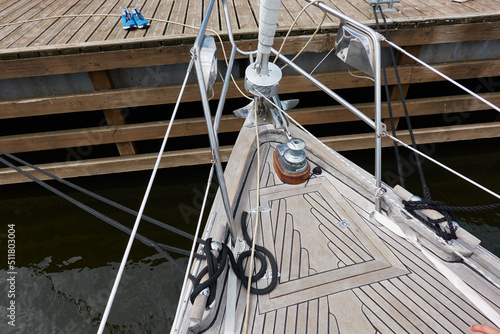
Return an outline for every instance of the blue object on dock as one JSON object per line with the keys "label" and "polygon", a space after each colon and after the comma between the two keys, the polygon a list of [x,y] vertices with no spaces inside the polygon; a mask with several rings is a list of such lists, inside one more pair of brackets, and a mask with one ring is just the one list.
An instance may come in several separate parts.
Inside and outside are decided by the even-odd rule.
{"label": "blue object on dock", "polygon": [[122,18],[123,29],[128,30],[133,29],[137,27],[137,25],[132,15],[128,9],[127,8],[123,8],[122,11],[121,20]]}
{"label": "blue object on dock", "polygon": [[144,18],[142,14],[137,8],[138,7],[133,7],[132,10],[132,15],[136,25],[140,29],[149,27],[150,25],[150,23]]}

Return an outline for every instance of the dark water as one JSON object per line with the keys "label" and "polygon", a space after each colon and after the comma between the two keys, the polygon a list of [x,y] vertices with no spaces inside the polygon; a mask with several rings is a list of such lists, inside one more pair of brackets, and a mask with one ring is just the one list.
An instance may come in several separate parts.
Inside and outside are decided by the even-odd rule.
{"label": "dark water", "polygon": [[[0,333],[95,333],[120,261],[128,240],[128,236],[33,183],[0,187],[0,240],[1,244],[0,303],[3,311],[0,326]],[[136,241],[108,321],[108,331],[112,333],[167,333],[171,326],[183,277],[182,273],[150,248]],[[146,211],[147,215],[187,231],[194,232],[209,166],[198,166],[163,170],[158,175]],[[500,193],[500,155],[497,140],[477,141],[472,144],[431,145],[426,148],[433,157]],[[133,209],[138,209],[149,178],[149,172],[135,173],[77,179],[72,181],[101,195]],[[497,203],[497,199],[478,190],[437,167],[425,161],[424,168],[433,199],[444,201],[451,205],[475,205]],[[483,245],[500,257],[500,210],[470,214],[459,214],[462,225],[483,240]],[[66,193],[129,227],[133,226],[134,218],[67,188],[50,182]],[[138,232],[156,241],[186,249],[191,248],[188,239],[176,236],[146,222],[142,222]],[[7,245],[9,224],[14,224],[16,248],[15,283],[14,287],[6,280],[13,276],[7,273]],[[410,157],[403,157],[406,163],[407,188],[416,193],[421,193],[414,162]],[[372,171],[373,151],[346,153],[349,158]],[[393,185],[395,166],[392,150],[385,150],[384,157],[385,181]],[[7,323],[11,320],[4,313],[10,301],[15,301],[15,328]],[[175,260],[182,266],[186,266],[187,258],[178,255]],[[8,297],[9,288],[15,289],[15,298]]]}

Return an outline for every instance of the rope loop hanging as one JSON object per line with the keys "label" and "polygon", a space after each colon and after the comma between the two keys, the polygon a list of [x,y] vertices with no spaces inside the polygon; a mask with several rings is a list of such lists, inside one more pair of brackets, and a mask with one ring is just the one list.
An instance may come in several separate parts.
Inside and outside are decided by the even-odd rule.
{"label": "rope loop hanging", "polygon": [[[196,277],[191,275],[190,278],[193,282],[194,288],[190,296],[192,304],[196,297],[207,288],[209,288],[209,292],[206,305],[207,307],[212,304],[216,296],[217,280],[222,274],[227,263],[227,259],[229,259],[232,270],[241,282],[247,282],[249,278],[245,273],[245,259],[250,258],[251,252],[249,249],[240,253],[237,259],[227,245],[224,243],[217,245],[210,238],[201,242],[203,246],[204,258],[207,264],[206,267],[201,270]],[[264,247],[256,244],[254,256],[260,263],[260,267],[258,271],[250,277],[253,283],[265,277],[268,272],[268,262],[270,267],[270,272],[269,274],[271,281],[268,285],[262,288],[250,287],[250,293],[258,295],[268,294],[277,286],[278,280],[278,270],[277,263],[272,253]],[[243,212],[241,219],[241,224],[244,240],[248,245],[252,245],[252,240],[248,234],[247,227],[247,222],[248,212]],[[220,251],[216,257],[212,250]],[[201,281],[208,273],[208,277],[205,281]],[[247,286],[243,283],[242,286]]]}

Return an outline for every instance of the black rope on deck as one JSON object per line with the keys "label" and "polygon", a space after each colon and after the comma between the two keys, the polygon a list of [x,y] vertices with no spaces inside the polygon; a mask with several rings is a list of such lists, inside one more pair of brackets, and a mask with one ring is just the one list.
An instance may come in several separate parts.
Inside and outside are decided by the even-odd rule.
{"label": "black rope on deck", "polygon": [[[404,206],[407,211],[416,217],[416,211],[425,210],[434,210],[442,214],[444,218],[438,219],[425,218],[420,215],[418,215],[427,225],[435,230],[437,234],[447,241],[449,240],[456,239],[456,231],[458,227],[459,221],[454,213],[458,211],[465,212],[475,212],[487,210],[491,210],[500,208],[500,204],[495,204],[476,206],[468,206],[464,207],[450,206],[440,201],[430,200],[424,201],[403,201]],[[439,223],[446,221],[447,223],[446,229],[441,228]]]}
{"label": "black rope on deck", "polygon": [[[456,239],[456,231],[458,227],[458,220],[452,210],[442,202],[436,201],[407,201],[403,200],[403,204],[406,210],[415,217],[419,217],[420,220],[436,232],[436,234],[445,240],[448,241]],[[432,219],[426,216],[418,215],[416,211],[425,210],[428,209],[435,210],[443,215],[443,217],[439,219]],[[447,222],[446,228],[442,228],[439,224],[445,221]]]}
{"label": "black rope on deck", "polygon": [[[206,305],[207,306],[211,305],[215,298],[217,286],[217,279],[222,273],[229,257],[232,269],[240,281],[244,282],[248,282],[249,277],[245,273],[245,268],[244,261],[251,256],[251,250],[247,250],[241,253],[236,261],[234,255],[226,244],[221,244],[221,249],[217,259],[212,252],[212,240],[208,239],[203,242],[207,265],[196,277],[190,276],[193,282],[194,288],[190,296],[192,304],[196,298],[204,289],[209,288],[209,294]],[[278,282],[278,270],[277,263],[272,253],[264,247],[259,245],[255,245],[254,257],[260,261],[260,270],[251,277],[253,283],[263,278],[267,271],[267,260],[271,267],[271,281],[269,285],[263,288],[250,287],[251,294],[261,295],[270,293],[276,286]],[[241,226],[245,242],[250,246],[252,242],[247,230],[247,222],[248,212],[243,212],[241,219]],[[203,282],[200,281],[208,273],[208,279]]]}

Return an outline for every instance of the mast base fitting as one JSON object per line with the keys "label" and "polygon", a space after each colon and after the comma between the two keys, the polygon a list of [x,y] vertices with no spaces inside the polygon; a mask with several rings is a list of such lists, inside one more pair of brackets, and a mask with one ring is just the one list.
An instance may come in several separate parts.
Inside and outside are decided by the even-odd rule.
{"label": "mast base fitting", "polygon": [[254,64],[250,64],[246,69],[245,74],[245,89],[249,92],[256,96],[262,96],[270,98],[278,94],[279,88],[279,82],[282,77],[282,73],[280,68],[276,65],[272,63],[268,63],[269,70],[267,74],[260,74],[257,68],[254,67]]}
{"label": "mast base fitting", "polygon": [[305,146],[305,142],[297,138],[293,138],[287,143],[278,145],[273,155],[273,163],[274,169],[279,179],[283,182],[289,184],[300,184],[307,181],[310,176],[310,165],[306,159],[306,155],[303,150]]}

